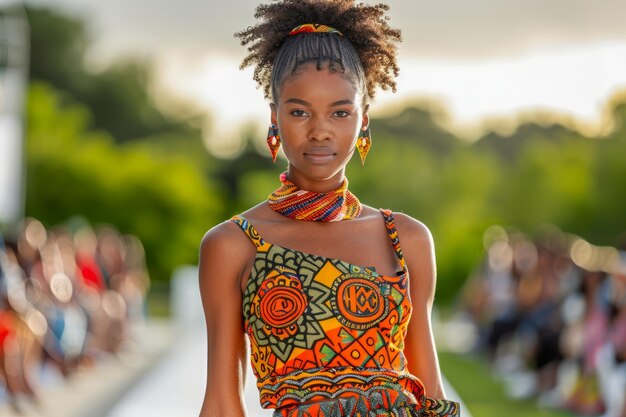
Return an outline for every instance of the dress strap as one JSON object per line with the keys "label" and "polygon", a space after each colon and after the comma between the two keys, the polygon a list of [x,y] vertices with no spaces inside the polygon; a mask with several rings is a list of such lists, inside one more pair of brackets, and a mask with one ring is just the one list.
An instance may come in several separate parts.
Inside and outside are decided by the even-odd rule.
{"label": "dress strap", "polygon": [[395,224],[394,218],[391,209],[384,209],[380,209],[384,219],[387,232],[391,240],[394,250],[402,268],[403,272],[407,271],[406,264],[401,248],[397,230]]}
{"label": "dress strap", "polygon": [[257,231],[247,219],[238,215],[234,215],[230,220],[237,224],[244,232],[250,239],[255,245],[258,248],[264,246],[265,243],[264,240]]}

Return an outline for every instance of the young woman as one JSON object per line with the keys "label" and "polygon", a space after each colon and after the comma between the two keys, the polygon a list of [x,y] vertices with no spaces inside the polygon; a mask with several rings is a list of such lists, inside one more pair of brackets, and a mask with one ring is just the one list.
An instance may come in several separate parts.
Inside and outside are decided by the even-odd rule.
{"label": "young woman", "polygon": [[246,415],[242,394],[248,361],[254,369],[262,407],[274,409],[274,417],[415,416],[459,416],[458,404],[445,400],[430,321],[435,288],[435,259],[431,234],[424,224],[406,215],[364,205],[349,191],[344,169],[357,148],[363,161],[370,146],[368,106],[376,87],[396,89],[393,78],[398,72],[395,54],[400,32],[388,26],[385,5],[368,6],[348,0],[284,0],[257,7],[256,16],[261,22],[237,34],[251,52],[241,66],[256,65],[254,76],[270,101],[271,123],[267,140],[273,158],[281,144],[289,166],[267,200],[212,228],[204,237],[200,246],[199,279],[208,332],[208,377],[201,417],[241,417]]}

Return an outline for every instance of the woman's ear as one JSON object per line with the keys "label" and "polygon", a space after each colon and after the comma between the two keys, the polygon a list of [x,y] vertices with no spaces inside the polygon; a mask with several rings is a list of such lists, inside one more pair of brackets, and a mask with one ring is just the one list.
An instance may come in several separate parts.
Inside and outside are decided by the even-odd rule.
{"label": "woman's ear", "polygon": [[275,125],[273,126],[278,126],[277,119],[277,113],[276,106],[274,103],[270,103],[271,119],[271,124]]}
{"label": "woman's ear", "polygon": [[366,104],[364,107],[362,118],[362,125],[361,130],[364,130],[368,128],[369,126],[369,104]]}

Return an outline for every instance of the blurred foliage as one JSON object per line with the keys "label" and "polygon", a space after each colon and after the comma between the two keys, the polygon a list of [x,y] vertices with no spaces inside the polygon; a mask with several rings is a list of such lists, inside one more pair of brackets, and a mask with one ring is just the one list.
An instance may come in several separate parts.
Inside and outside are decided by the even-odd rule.
{"label": "blurred foliage", "polygon": [[84,22],[82,20],[65,15],[50,9],[26,5],[26,12],[30,27],[30,77],[47,81],[61,89],[71,91],[84,82],[87,76],[83,64],[84,57],[89,41]]}
{"label": "blurred foliage", "polygon": [[29,5],[26,10],[31,29],[30,79],[43,80],[68,93],[78,101],[88,106],[92,113],[91,123],[95,128],[107,130],[117,142],[123,142],[165,131],[171,131],[181,134],[189,133],[187,126],[163,114],[154,106],[147,87],[151,80],[150,62],[142,58],[125,59],[99,72],[89,72],[85,67],[85,55],[90,43],[90,34],[85,23],[80,18],[63,14],[48,8]]}
{"label": "blurred foliage", "polygon": [[180,264],[197,262],[198,244],[205,231],[221,216],[221,193],[216,185],[182,155],[160,154],[152,149],[149,143],[141,142],[117,146],[107,132],[87,130],[91,113],[84,105],[64,100],[62,94],[42,82],[32,82],[28,98],[27,179],[27,214],[36,217],[48,225],[62,222],[75,215],[81,215],[94,223],[109,223],[115,225],[120,231],[137,235],[144,244],[151,276],[158,280],[167,280],[172,270]]}
{"label": "blurred foliage", "polygon": [[[281,157],[274,166],[268,156],[257,151],[265,133],[261,131],[246,139],[246,149],[233,160],[218,160],[205,153],[200,132],[181,121],[166,120],[152,104],[148,90],[149,63],[125,63],[94,75],[81,67],[87,42],[84,23],[47,10],[28,7],[33,31],[32,78],[45,81],[31,83],[28,106],[27,187],[27,213],[50,225],[80,213],[93,222],[112,223],[123,232],[137,233],[146,246],[148,261],[153,278],[164,282],[177,264],[196,262],[200,238],[209,227],[263,200],[278,184],[278,175],[286,166]],[[353,190],[365,204],[402,211],[424,222],[434,235],[438,264],[438,301],[451,301],[467,275],[483,258],[482,234],[489,225],[496,223],[529,231],[545,223],[555,224],[565,231],[575,233],[594,243],[611,245],[626,228],[623,208],[626,203],[626,125],[626,99],[617,95],[609,106],[616,129],[605,138],[589,138],[566,126],[526,121],[510,134],[487,133],[474,144],[462,141],[439,125],[435,109],[412,106],[394,115],[372,120],[373,146],[364,168],[355,157],[346,170]]]}

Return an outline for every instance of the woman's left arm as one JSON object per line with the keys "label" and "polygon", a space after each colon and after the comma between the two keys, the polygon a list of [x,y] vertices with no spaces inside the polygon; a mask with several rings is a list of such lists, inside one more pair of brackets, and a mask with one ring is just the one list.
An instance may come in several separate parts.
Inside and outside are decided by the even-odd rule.
{"label": "woman's left arm", "polygon": [[445,399],[445,396],[431,324],[431,313],[435,294],[436,282],[436,265],[433,238],[428,228],[422,223],[402,213],[394,213],[399,238],[409,273],[409,292],[413,308],[405,339],[404,353],[406,358],[409,372],[419,378],[424,384],[427,396],[437,399]]}

